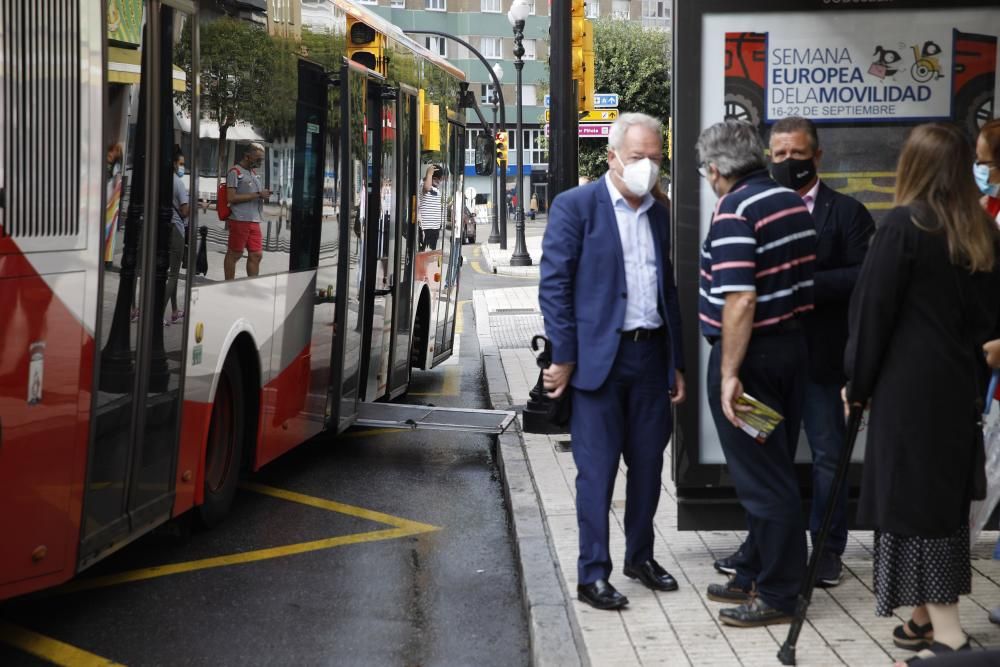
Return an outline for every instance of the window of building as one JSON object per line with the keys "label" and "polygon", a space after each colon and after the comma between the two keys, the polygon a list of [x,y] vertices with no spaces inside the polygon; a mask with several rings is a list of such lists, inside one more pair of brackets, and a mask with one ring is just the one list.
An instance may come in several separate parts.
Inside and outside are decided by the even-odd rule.
{"label": "window of building", "polygon": [[372,5],[376,5],[378,4],[378,0],[360,0],[361,4]]}
{"label": "window of building", "polygon": [[530,15],[535,15],[536,11],[535,0],[528,0],[528,2],[530,9]]}
{"label": "window of building", "polygon": [[630,20],[630,0],[612,0],[612,19]]}
{"label": "window of building", "polygon": [[481,0],[481,11],[491,13],[501,13],[501,0]]}
{"label": "window of building", "polygon": [[543,129],[524,130],[525,138],[525,164],[548,164],[547,141]]}
{"label": "window of building", "polygon": [[599,18],[600,16],[599,0],[587,0],[586,5],[586,18]]}
{"label": "window of building", "polygon": [[487,37],[485,36],[480,38],[480,51],[485,58],[496,59],[502,59],[502,39],[499,37]]}
{"label": "window of building", "polygon": [[405,6],[405,0],[391,0],[391,7],[396,8],[404,8]]}
{"label": "window of building", "polygon": [[493,104],[494,92],[494,88],[493,84],[487,84],[481,84],[480,93],[480,104],[489,105]]}
{"label": "window of building", "polygon": [[533,106],[537,104],[536,85],[532,84],[524,84],[522,87],[521,103],[525,106]]}
{"label": "window of building", "polygon": [[670,0],[643,0],[642,7],[643,15],[643,19],[652,19],[654,23],[669,22],[671,15]]}
{"label": "window of building", "polygon": [[536,60],[536,39],[523,39],[523,45],[525,52],[523,58],[525,60]]}
{"label": "window of building", "polygon": [[447,58],[447,43],[446,39],[442,37],[429,36],[425,38],[425,45],[428,50]]}
{"label": "window of building", "polygon": [[447,11],[447,0],[424,0],[425,4],[425,9],[435,11]]}

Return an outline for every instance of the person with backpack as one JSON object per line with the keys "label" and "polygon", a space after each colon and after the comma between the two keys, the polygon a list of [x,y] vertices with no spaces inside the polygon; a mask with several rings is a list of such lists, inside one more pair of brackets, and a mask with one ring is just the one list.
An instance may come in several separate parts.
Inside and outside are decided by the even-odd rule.
{"label": "person with backpack", "polygon": [[271,195],[271,191],[263,186],[256,170],[262,165],[265,151],[261,144],[254,142],[248,145],[240,162],[235,165],[227,172],[226,187],[227,204],[229,209],[228,222],[229,235],[227,252],[224,261],[225,280],[235,280],[236,264],[243,255],[244,250],[248,251],[246,269],[248,277],[258,276],[262,253],[262,237],[259,225],[263,222],[263,204]]}

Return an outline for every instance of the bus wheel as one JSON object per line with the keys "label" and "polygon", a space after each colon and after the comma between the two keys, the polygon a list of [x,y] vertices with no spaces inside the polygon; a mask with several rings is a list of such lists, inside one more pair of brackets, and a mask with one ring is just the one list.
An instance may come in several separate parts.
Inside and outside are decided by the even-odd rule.
{"label": "bus wheel", "polygon": [[200,523],[207,528],[217,524],[227,515],[233,501],[238,483],[244,436],[244,400],[241,370],[235,355],[230,355],[227,359],[220,377],[213,406],[205,456],[204,503],[198,507]]}

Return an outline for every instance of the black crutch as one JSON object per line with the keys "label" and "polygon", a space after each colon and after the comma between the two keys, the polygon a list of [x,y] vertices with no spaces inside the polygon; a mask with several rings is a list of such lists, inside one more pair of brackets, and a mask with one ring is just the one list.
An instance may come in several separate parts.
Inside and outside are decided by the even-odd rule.
{"label": "black crutch", "polygon": [[830,531],[834,509],[840,493],[845,492],[845,483],[853,451],[859,430],[864,410],[863,406],[852,404],[849,411],[846,435],[845,446],[840,458],[834,479],[833,492],[824,513],[820,531],[814,543],[805,578],[797,600],[795,615],[786,639],[777,656],[782,665],[796,665],[795,647],[804,622],[806,614],[812,598],[819,559]]}

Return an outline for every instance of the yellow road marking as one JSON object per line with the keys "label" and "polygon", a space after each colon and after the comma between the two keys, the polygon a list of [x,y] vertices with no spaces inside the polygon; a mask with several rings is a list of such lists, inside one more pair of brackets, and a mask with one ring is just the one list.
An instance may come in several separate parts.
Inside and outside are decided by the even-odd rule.
{"label": "yellow road marking", "polygon": [[477,245],[476,245],[473,250],[473,257],[480,257],[481,255],[481,246]]}
{"label": "yellow road marking", "polygon": [[456,335],[461,335],[464,331],[464,306],[472,302],[469,300],[460,300],[457,304],[456,324],[455,331]]}
{"label": "yellow road marking", "polygon": [[248,490],[292,502],[390,525],[390,528],[328,538],[306,542],[190,561],[127,571],[116,574],[77,581],[56,589],[59,594],[90,590],[188,572],[260,561],[311,552],[341,546],[399,538],[439,530],[438,527],[346,504],[253,483],[242,483],[242,487]]}
{"label": "yellow road marking", "polygon": [[291,491],[249,482],[241,483],[242,488],[273,497],[333,512],[341,513],[375,522],[384,523],[399,529],[411,531],[411,534],[440,530],[440,527],[403,518],[368,509]]}
{"label": "yellow road marking", "polygon": [[443,371],[443,378],[440,392],[409,392],[409,395],[416,396],[458,396],[460,387],[461,373],[460,366],[446,366]]}
{"label": "yellow road marking", "polygon": [[478,261],[473,260],[468,263],[474,271],[480,274],[485,275],[492,275],[483,269]]}
{"label": "yellow road marking", "polygon": [[57,665],[79,667],[107,667],[121,665],[113,661],[96,655],[57,640],[18,626],[12,625],[0,620],[0,643],[5,643],[37,657]]}

